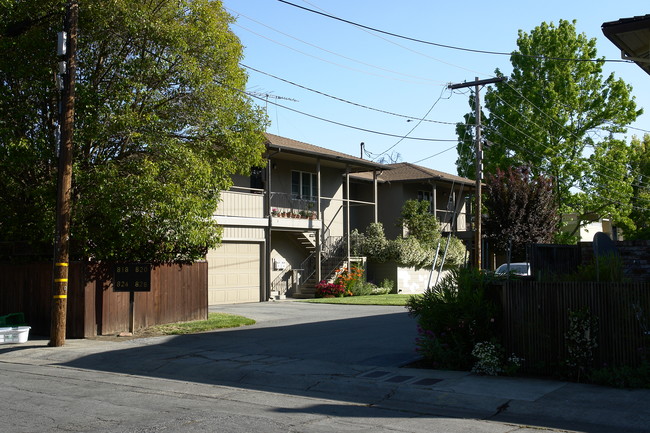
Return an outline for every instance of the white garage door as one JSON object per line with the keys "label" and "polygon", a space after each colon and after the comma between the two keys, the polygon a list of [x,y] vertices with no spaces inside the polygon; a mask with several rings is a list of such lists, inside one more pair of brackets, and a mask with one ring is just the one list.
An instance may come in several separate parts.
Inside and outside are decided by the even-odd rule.
{"label": "white garage door", "polygon": [[261,265],[261,248],[259,243],[223,243],[219,248],[209,251],[206,258],[208,263],[208,305],[250,302],[259,302],[261,290],[260,283]]}

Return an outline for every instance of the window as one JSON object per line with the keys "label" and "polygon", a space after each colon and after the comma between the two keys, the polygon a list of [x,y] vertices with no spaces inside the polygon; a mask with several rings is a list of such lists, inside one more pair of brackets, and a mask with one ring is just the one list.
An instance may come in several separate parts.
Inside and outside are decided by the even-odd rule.
{"label": "window", "polygon": [[431,212],[432,210],[432,191],[427,191],[419,190],[417,193],[417,197],[419,201],[426,201],[430,204],[429,205],[428,211]]}
{"label": "window", "polygon": [[262,169],[260,168],[253,167],[251,170],[250,181],[250,186],[251,188],[260,189],[264,189],[264,176],[263,178],[264,173]]}
{"label": "window", "polygon": [[316,174],[312,173],[297,171],[292,171],[291,187],[292,196],[293,198],[311,201],[315,201],[317,197],[317,178]]}

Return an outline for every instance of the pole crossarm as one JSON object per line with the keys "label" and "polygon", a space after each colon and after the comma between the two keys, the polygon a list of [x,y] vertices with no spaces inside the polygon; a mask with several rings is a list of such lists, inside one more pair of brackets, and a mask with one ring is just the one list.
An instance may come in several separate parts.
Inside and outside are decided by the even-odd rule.
{"label": "pole crossarm", "polygon": [[480,86],[490,84],[494,84],[500,82],[506,81],[508,79],[505,77],[496,77],[496,78],[477,80],[471,82],[467,82],[447,85],[449,89],[456,89],[476,86]]}

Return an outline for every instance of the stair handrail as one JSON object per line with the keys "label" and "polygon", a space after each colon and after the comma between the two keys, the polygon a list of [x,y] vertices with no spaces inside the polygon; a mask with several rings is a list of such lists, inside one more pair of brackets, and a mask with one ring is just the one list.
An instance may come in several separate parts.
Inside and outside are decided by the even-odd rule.
{"label": "stair handrail", "polygon": [[329,236],[324,240],[322,250],[322,258],[326,260],[333,256],[337,256],[341,254],[341,250],[344,249],[345,245],[346,236]]}
{"label": "stair handrail", "polygon": [[[288,273],[292,271],[292,267],[289,265],[271,282],[270,287],[271,292],[277,291],[279,295],[286,295],[286,291],[284,287],[282,287],[283,279],[284,276]],[[279,290],[282,289],[284,290]]]}
{"label": "stair handrail", "polygon": [[316,273],[316,252],[312,252],[300,265],[298,268],[302,270],[301,279],[302,283],[306,282],[310,277]]}

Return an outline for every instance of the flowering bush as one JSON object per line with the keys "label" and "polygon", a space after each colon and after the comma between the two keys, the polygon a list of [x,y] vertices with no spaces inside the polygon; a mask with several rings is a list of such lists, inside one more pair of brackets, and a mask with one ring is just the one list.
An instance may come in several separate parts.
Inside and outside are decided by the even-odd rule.
{"label": "flowering bush", "polygon": [[411,297],[406,304],[410,314],[415,317],[421,330],[416,344],[418,352],[422,354],[426,361],[438,368],[470,370],[473,365],[472,351],[478,342],[491,341],[498,338],[499,309],[493,299],[494,295],[490,275],[471,268],[454,269],[433,288],[428,289],[421,295]]}
{"label": "flowering bush", "polygon": [[334,284],[338,284],[344,287],[347,292],[350,292],[350,295],[355,294],[356,291],[363,288],[364,282],[364,273],[363,269],[355,266],[351,266],[348,270],[348,268],[337,269],[336,273],[337,277]]}
{"label": "flowering bush", "polygon": [[586,306],[576,311],[569,310],[569,329],[565,336],[568,355],[566,362],[567,366],[571,368],[577,376],[577,380],[580,381],[581,373],[585,372],[592,365],[594,350],[597,346],[597,332],[598,322],[597,317],[593,316]]}
{"label": "flowering bush", "polygon": [[503,349],[499,344],[485,341],[483,342],[476,343],[471,353],[477,360],[471,370],[472,373],[495,376],[503,372],[502,365]]}
{"label": "flowering bush", "polygon": [[521,366],[524,360],[516,356],[514,353],[509,356],[505,362],[503,361],[504,355],[504,348],[498,343],[485,341],[476,343],[471,353],[477,360],[471,370],[472,373],[494,376],[501,374],[511,375],[516,373]]}
{"label": "flowering bush", "polygon": [[454,365],[454,356],[450,351],[450,345],[445,341],[448,334],[444,332],[437,334],[430,330],[425,329],[418,325],[418,336],[416,339],[416,352],[422,356],[426,361],[430,363],[430,367],[435,368],[449,368],[450,365]]}
{"label": "flowering bush", "polygon": [[348,294],[345,288],[341,284],[331,283],[326,282],[328,281],[323,280],[316,285],[315,298],[323,298],[342,297]]}

